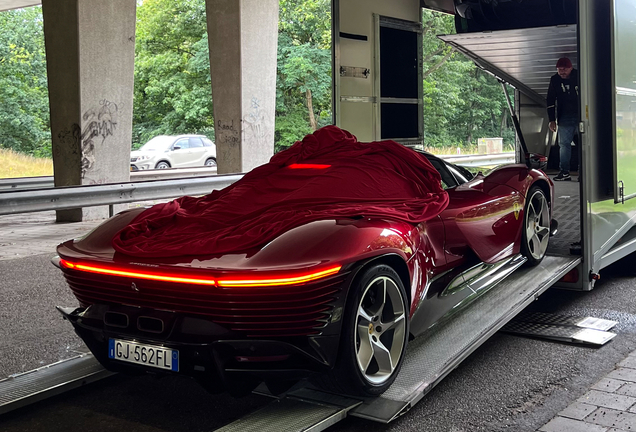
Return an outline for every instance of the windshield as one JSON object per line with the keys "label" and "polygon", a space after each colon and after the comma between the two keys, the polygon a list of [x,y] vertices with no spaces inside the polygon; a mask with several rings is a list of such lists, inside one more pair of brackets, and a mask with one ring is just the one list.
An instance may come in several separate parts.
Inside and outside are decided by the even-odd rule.
{"label": "windshield", "polygon": [[152,151],[163,150],[169,147],[173,143],[173,138],[168,136],[158,136],[153,138],[143,145],[139,150],[142,151]]}

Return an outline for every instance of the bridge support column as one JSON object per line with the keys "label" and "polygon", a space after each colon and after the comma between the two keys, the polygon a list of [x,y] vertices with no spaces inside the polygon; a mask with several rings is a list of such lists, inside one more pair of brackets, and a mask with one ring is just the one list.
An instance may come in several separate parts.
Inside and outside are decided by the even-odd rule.
{"label": "bridge support column", "polygon": [[[42,0],[47,63],[55,185],[61,186],[123,182],[129,181],[130,154],[132,135],[132,125],[136,0]],[[57,211],[57,222],[108,217],[108,208],[93,208]]]}
{"label": "bridge support column", "polygon": [[244,172],[269,161],[274,149],[274,120],[275,114],[278,20],[278,0],[206,0],[215,127],[218,173]]}

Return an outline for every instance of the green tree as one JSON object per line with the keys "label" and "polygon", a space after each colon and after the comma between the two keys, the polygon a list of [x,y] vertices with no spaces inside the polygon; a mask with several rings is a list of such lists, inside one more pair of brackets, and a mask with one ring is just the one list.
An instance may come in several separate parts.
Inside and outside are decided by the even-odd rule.
{"label": "green tree", "polygon": [[331,0],[280,0],[280,9],[278,50],[276,125],[275,138],[277,151],[289,146],[298,139],[322,126],[331,122]]}
{"label": "green tree", "polygon": [[440,34],[451,34],[455,32],[453,17],[424,9],[422,17],[423,28],[424,90],[424,117],[425,145],[433,147],[475,145],[477,138],[503,136],[505,144],[514,145],[514,132],[509,126],[507,104],[501,86],[496,79],[475,66],[473,62],[460,53],[456,52],[436,36]]}
{"label": "green tree", "polygon": [[36,156],[51,156],[51,147],[49,111],[42,15],[40,6],[22,9],[0,12],[0,85],[0,146]]}
{"label": "green tree", "polygon": [[133,142],[136,147],[154,136],[161,134],[199,133],[213,138],[213,114],[205,6],[205,0],[145,0],[137,9],[134,106],[133,127]]}

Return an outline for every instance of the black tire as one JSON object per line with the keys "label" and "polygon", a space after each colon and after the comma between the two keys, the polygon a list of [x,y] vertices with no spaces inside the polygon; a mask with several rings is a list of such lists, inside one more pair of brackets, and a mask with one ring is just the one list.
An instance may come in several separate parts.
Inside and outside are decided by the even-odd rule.
{"label": "black tire", "polygon": [[531,266],[536,266],[542,261],[546,254],[548,246],[550,234],[550,215],[549,202],[544,191],[539,186],[532,186],[527,194],[524,209],[524,217],[522,231],[521,253],[527,258],[527,264]]}
{"label": "black tire", "polygon": [[215,158],[208,158],[205,162],[205,166],[209,166],[212,167],[217,166],[217,163]]}
{"label": "black tire", "polygon": [[171,168],[171,166],[168,162],[164,161],[161,161],[156,164],[155,169],[167,169]]}
{"label": "black tire", "polygon": [[[359,396],[371,397],[381,395],[395,380],[400,370],[408,341],[409,329],[408,307],[406,291],[397,273],[389,265],[379,264],[364,270],[352,285],[347,303],[345,319],[342,330],[338,359],[334,368],[330,373],[317,378],[315,382],[321,387],[329,391]],[[378,296],[384,290],[385,298],[381,309]],[[360,363],[365,359],[366,368]]]}

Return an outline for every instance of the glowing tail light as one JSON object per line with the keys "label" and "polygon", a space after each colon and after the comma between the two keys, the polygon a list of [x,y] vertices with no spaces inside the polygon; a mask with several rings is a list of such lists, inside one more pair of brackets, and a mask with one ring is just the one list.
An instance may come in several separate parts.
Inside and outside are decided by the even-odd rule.
{"label": "glowing tail light", "polygon": [[331,165],[321,164],[292,164],[288,166],[291,169],[326,169],[331,167]]}
{"label": "glowing tail light", "polygon": [[178,276],[173,274],[161,273],[152,273],[131,271],[95,265],[90,265],[78,263],[73,263],[63,259],[61,259],[60,264],[67,268],[93,273],[106,275],[119,276],[143,279],[170,282],[171,282],[206,285],[216,285],[215,279],[197,278]]}
{"label": "glowing tail light", "polygon": [[155,273],[135,271],[91,264],[75,263],[61,259],[60,264],[66,268],[98,274],[170,282],[205,285],[209,285],[223,287],[251,287],[274,286],[299,284],[309,282],[336,274],[341,270],[340,264],[323,270],[286,275],[264,276],[245,278],[223,278],[219,279],[211,278],[187,277],[180,275],[165,273]]}
{"label": "glowing tail light", "polygon": [[273,278],[262,277],[246,279],[236,279],[232,278],[224,279],[219,279],[217,282],[220,287],[246,287],[271,286],[290,285],[304,283],[336,274],[340,271],[341,266],[336,266],[321,271],[296,275],[285,276]]}

